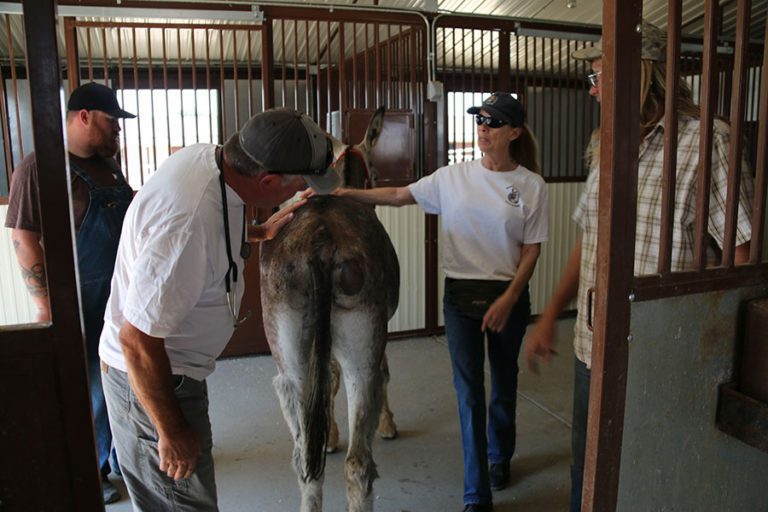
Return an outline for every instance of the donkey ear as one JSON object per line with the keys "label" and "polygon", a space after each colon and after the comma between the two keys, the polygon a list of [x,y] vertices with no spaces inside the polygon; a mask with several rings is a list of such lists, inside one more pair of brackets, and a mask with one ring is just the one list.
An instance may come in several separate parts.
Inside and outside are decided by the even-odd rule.
{"label": "donkey ear", "polygon": [[385,107],[381,106],[375,113],[370,120],[363,143],[370,151],[374,148],[382,132],[385,112]]}

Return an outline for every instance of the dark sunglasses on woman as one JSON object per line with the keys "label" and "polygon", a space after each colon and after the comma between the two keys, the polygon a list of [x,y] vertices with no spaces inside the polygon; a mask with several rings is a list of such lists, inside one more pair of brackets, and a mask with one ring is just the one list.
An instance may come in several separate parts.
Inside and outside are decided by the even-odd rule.
{"label": "dark sunglasses on woman", "polygon": [[491,128],[498,128],[503,126],[507,124],[505,121],[488,116],[485,116],[481,114],[476,114],[475,119],[476,125],[480,126],[484,124]]}

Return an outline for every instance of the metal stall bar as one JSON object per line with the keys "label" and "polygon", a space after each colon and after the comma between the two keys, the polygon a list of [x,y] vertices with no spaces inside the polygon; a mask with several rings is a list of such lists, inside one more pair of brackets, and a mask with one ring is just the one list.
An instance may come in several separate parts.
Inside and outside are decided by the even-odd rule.
{"label": "metal stall bar", "polygon": [[[248,29],[247,34],[247,69],[248,91],[248,110],[249,118],[254,115],[254,111],[253,106],[254,106],[253,95],[253,80],[252,57],[252,31]],[[283,94],[283,104],[285,104],[285,97]],[[284,76],[282,81],[285,81]]]}
{"label": "metal stall bar", "polygon": [[269,17],[261,26],[262,53],[261,72],[263,95],[263,112],[275,106],[275,88],[273,71],[274,69],[274,55],[273,32],[273,20]]}
{"label": "metal stall bar", "polygon": [[374,26],[374,35],[375,67],[374,71],[375,75],[375,92],[376,90],[375,106],[381,105],[383,100],[382,97],[382,93],[380,84],[382,83],[381,68],[381,55],[380,32],[380,24],[376,23]]}
{"label": "metal stall bar", "polygon": [[418,84],[419,84],[417,76],[417,40],[418,32],[411,30],[408,38],[409,46],[409,75],[411,103],[412,107],[418,105]]}
{"label": "metal stall bar", "polygon": [[69,84],[69,90],[70,92],[80,85],[80,79],[78,49],[77,27],[75,19],[71,17],[64,17],[64,23],[65,41],[67,68],[67,77]]}
{"label": "metal stall bar", "polygon": [[224,58],[223,47],[224,49],[224,44],[223,29],[218,29],[219,39],[219,81],[220,97],[219,106],[220,104],[221,118],[220,128],[221,134],[221,141],[227,140],[226,106],[226,102]]}
{"label": "metal stall bar", "polygon": [[322,102],[321,98],[322,94],[322,76],[321,65],[320,30],[320,25],[319,21],[315,21],[315,28],[316,50],[316,96],[316,103],[317,107],[316,112],[316,123],[322,128],[327,130],[327,126],[323,119]]}
{"label": "metal stall bar", "polygon": [[[457,82],[457,58],[456,54],[457,50],[456,37],[456,28],[451,28],[451,35],[452,43],[450,47],[452,79],[452,82],[454,89]],[[453,162],[449,158],[448,165],[462,161],[463,161],[463,148],[459,145],[459,141],[454,141],[453,156]],[[446,147],[450,149],[450,135],[454,135],[454,139],[457,134],[458,130],[454,123],[453,131],[446,129]],[[454,120],[457,109],[457,95],[453,94],[453,102]],[[448,119],[448,125],[450,126],[451,119]]]}
{"label": "metal stall bar", "polygon": [[556,167],[555,163],[557,150],[555,144],[555,87],[554,64],[554,38],[547,38],[542,41],[543,45],[548,40],[549,52],[549,70],[547,70],[546,61],[546,52],[544,52],[544,58],[542,62],[542,98],[545,102],[545,86],[546,84],[545,79],[549,74],[549,111],[548,115],[549,119],[548,123],[549,133],[549,160],[553,175],[557,175],[554,171]]}
{"label": "metal stall bar", "polygon": [[[499,54],[499,73],[498,82],[504,86],[499,88],[503,91],[509,91],[510,76],[509,67],[510,58],[509,49],[509,32],[502,30],[497,35],[496,32],[490,31],[487,32],[489,41],[488,56],[488,92],[493,92],[493,82],[496,77],[496,73],[494,73],[493,60],[493,52],[494,48],[498,48]],[[494,46],[494,38],[499,38]]]}
{"label": "metal stall bar", "polygon": [[7,13],[5,16],[6,27],[8,39],[9,56],[9,60],[11,75],[11,79],[13,86],[13,92],[16,106],[15,111],[15,116],[20,158],[22,161],[25,155],[23,143],[19,104],[18,85],[16,71],[16,62],[14,52],[14,48],[10,25],[10,18]]}
{"label": "metal stall bar", "polygon": [[393,89],[392,85],[393,81],[392,44],[391,25],[387,24],[386,26],[387,34],[386,44],[382,46],[381,51],[385,53],[386,69],[386,78],[382,85],[385,89],[385,95],[383,92],[382,95],[387,109],[392,109],[393,99]]}
{"label": "metal stall bar", "polygon": [[[753,205],[752,230],[752,239],[750,247],[750,264],[756,264],[762,261],[762,250],[765,231],[764,221],[766,204],[766,180],[768,173],[768,133],[768,51],[763,50],[762,77],[760,82],[759,103],[759,121],[757,159],[755,174],[755,195]],[[766,30],[763,48],[768,50],[768,30]],[[768,27],[768,19],[766,22]]]}
{"label": "metal stall bar", "polygon": [[747,83],[749,40],[749,15],[751,8],[751,0],[740,0],[737,5],[737,27],[734,66],[732,84],[731,106],[730,110],[732,131],[729,143],[728,160],[728,182],[725,213],[725,222],[722,257],[721,265],[727,268],[734,266],[735,254],[735,242],[740,192],[741,169],[744,134],[745,100]]}
{"label": "metal stall bar", "polygon": [[87,51],[88,73],[89,81],[93,82],[94,78],[93,69],[92,55],[92,51],[91,34],[90,29],[85,27],[87,46],[86,44]]}
{"label": "metal stall bar", "polygon": [[333,124],[332,114],[333,110],[332,101],[332,96],[331,91],[333,86],[332,81],[332,42],[334,38],[331,32],[331,22],[329,19],[326,23],[326,35],[327,33],[325,50],[326,58],[326,88],[325,92],[326,98],[326,121],[327,119],[326,129],[331,133],[333,129]]}
{"label": "metal stall bar", "polygon": [[309,45],[310,41],[309,32],[309,21],[305,20],[304,28],[305,38],[305,75],[306,79],[305,90],[305,97],[307,114],[312,116],[312,107],[314,106],[314,102],[311,97],[310,62],[310,49]]}
{"label": "metal stall bar", "polygon": [[618,496],[628,364],[628,338],[630,321],[630,303],[628,298],[633,278],[634,242],[636,225],[639,125],[639,101],[623,101],[627,98],[639,98],[640,35],[636,29],[641,20],[643,0],[603,0],[603,60],[601,118],[601,141],[599,191],[599,219],[597,253],[595,314],[587,439],[582,506],[584,512],[616,510]]}
{"label": "metal stall bar", "polygon": [[368,24],[364,24],[364,44],[363,57],[364,55],[363,64],[364,83],[363,98],[363,108],[368,108],[369,103],[369,62],[368,55],[369,51]]}
{"label": "metal stall bar", "polygon": [[[339,22],[338,27],[338,43],[339,47],[338,70],[339,110],[341,115],[349,110],[349,104],[347,84],[346,40],[345,36],[346,32],[344,22]],[[340,114],[340,132],[342,135],[342,139],[349,138],[349,135],[344,133],[344,123]],[[355,77],[351,78],[354,82]]]}
{"label": "metal stall bar", "polygon": [[[557,100],[559,119],[565,119],[565,123],[557,122],[557,143],[554,150],[557,156],[557,177],[563,177],[567,174],[567,152],[561,151],[563,138],[563,124],[567,129],[570,118],[570,109],[566,103],[566,108],[564,114],[563,101],[564,94],[568,91],[563,87],[562,50],[562,39],[558,37],[557,80]],[[554,61],[552,67],[554,73]],[[566,162],[563,166],[564,157]]]}
{"label": "metal stall bar", "polygon": [[666,274],[671,271],[672,238],[675,202],[678,126],[678,111],[680,64],[680,45],[682,0],[668,0],[668,22],[666,76],[668,77],[666,90],[664,120],[664,143],[661,208],[661,216],[659,246],[658,269],[659,273]]}
{"label": "metal stall bar", "polygon": [[233,86],[233,96],[235,119],[235,131],[239,130],[241,126],[240,117],[240,110],[239,105],[240,105],[239,82],[237,58],[237,30],[232,30],[232,58]]}
{"label": "metal stall bar", "polygon": [[194,124],[195,128],[195,142],[200,143],[199,132],[199,116],[197,92],[197,65],[196,52],[195,31],[194,27],[190,32],[191,58],[192,82],[194,116],[195,122]]}
{"label": "metal stall bar", "polygon": [[[140,111],[139,81],[137,57],[136,28],[132,26],[132,43],[133,55],[132,59],[133,69],[133,79],[134,91],[136,95],[137,106],[137,110]],[[142,187],[144,183],[144,174],[143,153],[141,141],[142,141],[141,137],[142,129],[141,131],[140,120],[137,129],[139,149],[139,153],[140,183]]]}
{"label": "metal stall bar", "polygon": [[156,137],[157,129],[156,131],[155,110],[154,95],[153,68],[152,49],[151,28],[147,26],[147,36],[148,62],[148,78],[151,114],[151,134],[153,157],[152,168],[156,170],[158,165],[157,152]]}
{"label": "metal stall bar", "polygon": [[[164,106],[165,108],[165,119],[167,142],[167,153],[168,157],[172,153],[171,144],[170,113],[169,108],[168,81],[167,52],[166,29],[162,27],[161,32],[162,54],[162,65],[163,87],[163,94],[165,98]],[[157,162],[154,163],[157,167]]]}
{"label": "metal stall bar", "polygon": [[214,111],[214,107],[210,93],[212,86],[211,88],[210,45],[210,32],[209,28],[205,28],[205,49],[206,57],[205,61],[206,77],[206,87],[208,99],[209,123],[209,133],[212,142],[216,140],[214,137],[213,116],[209,114]]}
{"label": "metal stall bar", "polygon": [[294,37],[293,55],[294,96],[294,108],[299,109],[299,77],[298,54],[298,21],[294,20],[294,27],[293,31]]}
{"label": "metal stall bar", "polygon": [[[179,94],[179,110],[181,129],[181,145],[182,147],[186,146],[184,115],[183,84],[182,65],[181,36],[180,29],[176,27],[177,55],[177,74]],[[190,29],[190,32],[194,32],[194,29]]]}
{"label": "metal stall bar", "polygon": [[719,5],[717,0],[706,0],[703,68],[702,75],[702,97],[701,132],[699,152],[700,158],[697,180],[697,201],[694,237],[694,267],[698,270],[703,270],[706,264],[710,186],[711,166],[712,159],[711,150],[711,145],[713,134],[713,122],[717,99],[715,81],[717,77],[716,62],[717,40],[717,32],[719,13]]}
{"label": "metal stall bar", "polygon": [[405,103],[407,95],[407,82],[405,78],[405,44],[404,33],[405,31],[403,26],[398,26],[398,33],[397,44],[398,54],[398,75],[399,85],[397,89],[398,93],[398,108],[402,110],[408,108]]}
{"label": "metal stall bar", "polygon": [[352,89],[351,87],[352,94],[352,98],[351,102],[352,108],[359,108],[359,98],[358,83],[361,82],[358,77],[357,60],[358,55],[357,46],[357,38],[358,31],[356,22],[352,22]]}
{"label": "metal stall bar", "polygon": [[108,55],[106,39],[106,28],[102,27],[101,31],[102,37],[102,53],[103,57],[102,61],[103,65],[103,78],[105,86],[109,86]]}
{"label": "metal stall bar", "polygon": [[[5,160],[5,166],[6,182],[10,188],[10,186],[13,167],[13,157],[10,138],[10,130],[8,124],[8,118],[6,108],[7,99],[6,94],[5,78],[0,65],[0,86],[1,90],[0,99],[0,115],[2,118],[0,121],[0,126],[2,130]],[[6,203],[4,199],[2,203]]]}
{"label": "metal stall bar", "polygon": [[[280,51],[281,59],[281,75],[282,85],[281,89],[282,105],[285,106],[287,102],[286,93],[287,86],[286,83],[286,49],[285,26],[285,19],[280,19],[281,45]],[[249,71],[249,84],[250,82],[250,41],[250,30],[249,32],[249,55],[248,59]]]}
{"label": "metal stall bar", "polygon": [[[466,81],[466,45],[467,29],[463,28],[461,30],[461,70],[460,95],[454,95],[459,99],[460,105],[460,109],[454,112],[456,121],[461,120],[461,115],[466,109],[466,104],[464,92],[467,90]],[[460,122],[461,128],[462,144],[461,161],[467,160],[467,151],[465,151],[465,146],[467,138],[466,129],[466,124],[462,119]],[[470,133],[472,146],[470,149],[473,153],[475,140],[474,133]]]}
{"label": "metal stall bar", "polygon": [[[475,79],[477,71],[475,67],[476,57],[476,43],[476,34],[475,30],[469,30],[470,40],[470,89],[473,94],[477,92],[476,83]],[[466,72],[466,67],[463,71]]]}
{"label": "metal stall bar", "polygon": [[[121,105],[125,107],[125,96],[124,92],[125,88],[122,49],[122,29],[119,27],[115,29],[117,37],[118,63],[118,84],[121,94]],[[126,179],[130,184],[129,165],[129,158],[126,146],[127,135],[125,129],[126,120],[122,118],[119,120],[121,127],[121,132],[122,142],[120,146],[121,147],[122,169]]]}

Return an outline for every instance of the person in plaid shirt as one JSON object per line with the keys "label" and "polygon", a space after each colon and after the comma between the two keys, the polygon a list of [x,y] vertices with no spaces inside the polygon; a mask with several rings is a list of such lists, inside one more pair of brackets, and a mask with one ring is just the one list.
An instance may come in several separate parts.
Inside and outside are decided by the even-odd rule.
{"label": "person in plaid shirt", "polygon": [[[595,130],[587,154],[590,172],[573,218],[582,229],[582,235],[571,255],[556,290],[536,324],[526,347],[527,364],[535,373],[539,361],[548,362],[555,353],[553,346],[556,320],[560,312],[576,297],[578,312],[574,330],[575,366],[574,403],[572,427],[571,512],[580,512],[589,396],[592,334],[587,325],[589,312],[588,290],[595,286],[598,212],[599,164],[599,130]],[[661,215],[662,176],[664,137],[665,71],[664,62],[666,33],[645,21],[642,25],[641,72],[641,141],[639,149],[636,232],[634,268],[635,275],[653,274],[657,272]],[[697,170],[699,165],[700,112],[686,83],[680,80],[678,140],[671,271],[693,270]],[[713,127],[711,188],[708,227],[714,252],[723,246],[730,126],[724,121],[716,119]],[[753,178],[743,160],[739,204],[735,259],[736,263],[748,262],[751,228]],[[594,47],[573,51],[572,58],[590,61],[593,73],[588,76],[589,92],[599,103],[601,98],[602,45],[599,41]]]}

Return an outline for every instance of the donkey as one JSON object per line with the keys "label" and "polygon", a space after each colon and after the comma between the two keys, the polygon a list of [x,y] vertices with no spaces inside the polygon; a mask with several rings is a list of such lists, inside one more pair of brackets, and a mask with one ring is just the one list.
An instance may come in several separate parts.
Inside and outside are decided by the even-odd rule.
{"label": "donkey", "polygon": [[[377,474],[371,448],[384,397],[385,376],[382,369],[388,321],[397,307],[399,290],[399,264],[389,237],[370,207],[341,197],[317,196],[311,198],[273,240],[263,243],[261,249],[261,293],[265,332],[278,369],[274,384],[283,413],[294,440],[293,461],[301,493],[301,512],[321,512],[326,445],[331,427],[329,410],[332,386],[332,359],[337,360],[347,388],[349,437],[345,468],[348,512],[369,512],[373,510],[372,485]],[[335,153],[344,153],[336,162],[346,183],[356,186],[364,185],[369,153],[380,135],[383,122],[383,109],[379,109],[371,120],[363,142],[351,149],[334,140]]]}

